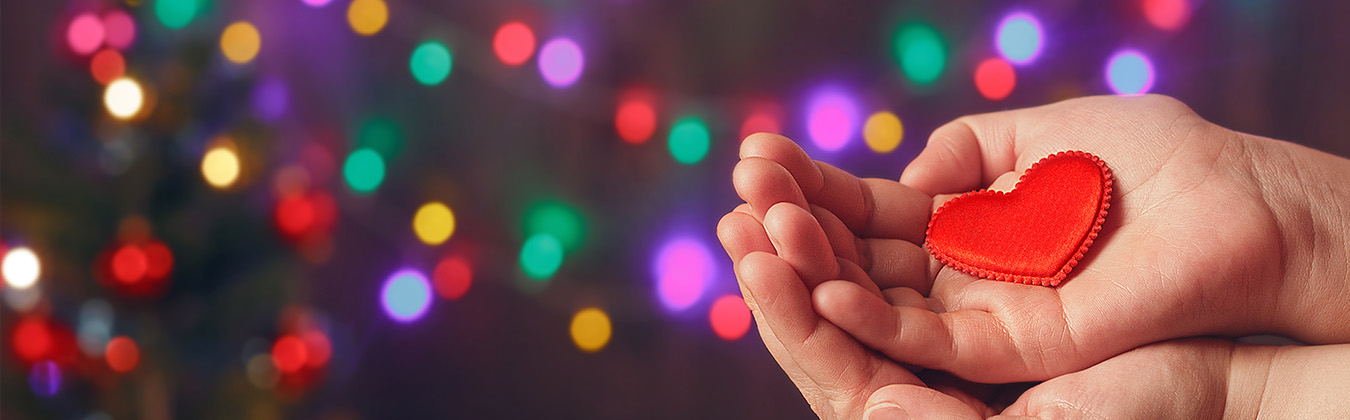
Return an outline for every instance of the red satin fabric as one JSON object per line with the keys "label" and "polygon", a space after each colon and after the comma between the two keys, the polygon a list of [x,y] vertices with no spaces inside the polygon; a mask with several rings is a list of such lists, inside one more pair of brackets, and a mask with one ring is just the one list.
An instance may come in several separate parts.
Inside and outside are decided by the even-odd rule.
{"label": "red satin fabric", "polygon": [[1097,157],[1084,152],[1070,151],[1052,155],[1034,163],[1019,180],[1013,191],[1007,193],[983,190],[966,193],[946,203],[935,212],[928,226],[927,245],[930,252],[946,265],[982,278],[1056,287],[1065,279],[1095,240],[1109,208],[1112,180],[1110,169]]}

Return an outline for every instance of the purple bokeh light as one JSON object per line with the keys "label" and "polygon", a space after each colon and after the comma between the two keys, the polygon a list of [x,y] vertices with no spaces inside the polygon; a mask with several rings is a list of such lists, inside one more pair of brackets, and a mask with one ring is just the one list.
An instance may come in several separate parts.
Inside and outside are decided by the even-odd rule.
{"label": "purple bokeh light", "polygon": [[274,122],[280,119],[286,112],[289,106],[289,94],[283,81],[277,77],[264,77],[255,87],[252,97],[252,106],[257,116],[262,120],[268,122]]}
{"label": "purple bokeh light", "polygon": [[32,366],[29,378],[30,385],[35,394],[46,397],[54,396],[59,391],[61,384],[61,373],[60,369],[54,362],[48,361],[42,361]]}
{"label": "purple bokeh light", "polygon": [[827,151],[835,151],[844,147],[853,135],[857,128],[859,119],[857,107],[853,100],[838,88],[828,87],[818,91],[811,100],[807,111],[808,119],[808,133],[812,141],[821,149]]}
{"label": "purple bokeh light", "polygon": [[386,281],[381,294],[381,299],[384,309],[389,316],[396,321],[404,323],[409,323],[420,319],[428,310],[432,300],[432,292],[430,284],[425,275],[418,271],[410,269],[406,269],[394,273]]}
{"label": "purple bokeh light", "polygon": [[699,300],[713,271],[713,260],[707,247],[701,242],[685,237],[678,237],[667,242],[658,252],[655,263],[655,272],[659,297],[667,308],[678,311],[688,308]]}
{"label": "purple bokeh light", "polygon": [[573,40],[566,38],[556,38],[547,42],[540,50],[538,60],[538,67],[542,76],[550,85],[560,88],[567,87],[573,84],[578,80],[584,69],[584,56],[582,50]]}

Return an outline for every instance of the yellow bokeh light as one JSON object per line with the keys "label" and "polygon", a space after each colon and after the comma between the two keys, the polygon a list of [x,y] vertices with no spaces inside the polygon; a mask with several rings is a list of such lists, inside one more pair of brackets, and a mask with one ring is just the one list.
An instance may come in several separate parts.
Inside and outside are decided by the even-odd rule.
{"label": "yellow bokeh light", "polygon": [[247,63],[255,58],[261,48],[261,40],[259,32],[251,23],[240,21],[229,25],[223,32],[220,39],[221,50],[229,61],[240,64]]}
{"label": "yellow bokeh light", "polygon": [[612,327],[609,317],[602,310],[595,308],[585,308],[578,312],[574,317],[571,324],[570,330],[573,341],[580,350],[587,352],[597,352],[604,348],[610,339],[612,332]]}
{"label": "yellow bokeh light", "polygon": [[347,13],[348,22],[354,31],[359,34],[367,36],[373,35],[379,32],[388,22],[389,14],[387,6],[383,0],[354,0],[349,6]]}
{"label": "yellow bokeh light", "polygon": [[140,85],[135,80],[123,77],[119,78],[108,84],[104,96],[104,104],[110,114],[119,119],[129,119],[137,115],[144,103],[144,93]]}
{"label": "yellow bokeh light", "polygon": [[0,266],[4,279],[10,287],[21,290],[30,288],[35,284],[41,273],[41,265],[35,253],[27,247],[19,247],[10,250],[6,253]]}
{"label": "yellow bokeh light", "polygon": [[205,152],[201,162],[201,171],[206,181],[215,188],[227,188],[237,180],[241,171],[239,158],[235,151],[227,147],[217,146]]}
{"label": "yellow bokeh light", "polygon": [[864,127],[864,138],[869,147],[879,153],[888,153],[896,149],[903,139],[903,128],[900,120],[896,115],[888,111],[880,111],[870,116],[866,121]]}
{"label": "yellow bokeh light", "polygon": [[437,245],[446,241],[453,233],[455,226],[455,219],[453,214],[447,206],[440,202],[428,202],[419,208],[414,217],[413,228],[417,236],[425,243],[429,245]]}

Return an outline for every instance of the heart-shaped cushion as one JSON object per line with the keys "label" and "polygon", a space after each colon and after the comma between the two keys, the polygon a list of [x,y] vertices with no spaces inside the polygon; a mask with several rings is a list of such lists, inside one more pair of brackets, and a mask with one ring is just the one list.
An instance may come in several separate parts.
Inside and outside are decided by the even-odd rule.
{"label": "heart-shaped cushion", "polygon": [[934,213],[928,225],[926,244],[930,252],[945,265],[982,278],[1055,287],[1064,280],[1092,245],[1104,222],[1110,203],[1113,182],[1111,171],[1103,161],[1091,154],[1079,151],[1065,151],[1049,156],[1033,164],[1021,177],[1012,191],[1006,193],[987,190],[972,191],[948,201]]}

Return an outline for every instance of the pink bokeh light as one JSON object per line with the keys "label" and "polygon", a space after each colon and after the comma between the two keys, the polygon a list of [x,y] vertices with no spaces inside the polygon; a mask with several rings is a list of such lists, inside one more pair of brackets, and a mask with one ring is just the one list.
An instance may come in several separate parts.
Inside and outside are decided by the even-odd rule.
{"label": "pink bokeh light", "polygon": [[657,287],[660,299],[667,308],[677,311],[687,309],[700,299],[713,271],[713,260],[707,247],[701,242],[685,237],[680,237],[668,241],[658,252],[655,263],[655,273],[657,277]]}
{"label": "pink bokeh light", "polygon": [[858,124],[858,111],[854,101],[838,89],[828,88],[820,90],[812,99],[808,109],[808,133],[812,141],[821,149],[827,151],[836,151],[844,147],[856,131]]}

